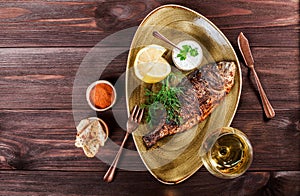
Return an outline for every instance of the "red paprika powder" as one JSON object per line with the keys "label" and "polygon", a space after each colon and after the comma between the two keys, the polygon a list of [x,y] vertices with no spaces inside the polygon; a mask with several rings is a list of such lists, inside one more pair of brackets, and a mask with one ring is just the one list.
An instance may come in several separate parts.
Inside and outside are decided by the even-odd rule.
{"label": "red paprika powder", "polygon": [[99,83],[101,84],[98,84],[94,87],[93,88],[90,93],[90,99],[92,103],[96,107],[100,109],[103,109],[109,107],[113,102],[115,97],[113,89],[110,85],[103,83]]}

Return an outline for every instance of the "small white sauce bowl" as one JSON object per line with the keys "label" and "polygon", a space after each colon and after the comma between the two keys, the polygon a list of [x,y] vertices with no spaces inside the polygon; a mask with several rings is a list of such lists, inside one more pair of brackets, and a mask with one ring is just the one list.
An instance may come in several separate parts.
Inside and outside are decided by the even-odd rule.
{"label": "small white sauce bowl", "polygon": [[189,71],[199,66],[202,61],[203,57],[203,52],[201,47],[196,41],[190,40],[184,40],[177,44],[177,45],[179,48],[183,48],[184,45],[190,45],[193,49],[196,48],[198,52],[198,55],[194,57],[192,56],[188,53],[188,54],[185,60],[181,60],[179,59],[181,58],[176,56],[181,52],[176,48],[173,48],[172,53],[172,59],[176,67],[181,70],[185,71]]}

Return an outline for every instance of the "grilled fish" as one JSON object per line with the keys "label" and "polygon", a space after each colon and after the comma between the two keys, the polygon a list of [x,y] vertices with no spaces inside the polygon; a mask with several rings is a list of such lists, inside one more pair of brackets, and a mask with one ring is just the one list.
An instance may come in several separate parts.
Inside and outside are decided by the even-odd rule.
{"label": "grilled fish", "polygon": [[183,132],[191,128],[208,117],[225,96],[225,95],[229,93],[234,84],[234,78],[236,70],[236,66],[235,62],[222,61],[217,63],[211,63],[203,66],[199,69],[192,72],[186,77],[177,85],[183,87],[183,93],[178,96],[181,105],[180,114],[181,122],[179,125],[173,121],[167,122],[164,120],[162,120],[159,126],[154,130],[143,137],[143,141],[148,148],[152,146],[159,140],[164,137],[178,133]]}

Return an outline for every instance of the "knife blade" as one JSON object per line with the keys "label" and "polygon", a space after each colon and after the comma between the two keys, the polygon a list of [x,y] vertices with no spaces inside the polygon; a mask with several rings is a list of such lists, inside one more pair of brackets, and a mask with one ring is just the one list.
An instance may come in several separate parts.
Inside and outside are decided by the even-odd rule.
{"label": "knife blade", "polygon": [[250,67],[250,68],[254,66],[254,61],[250,48],[248,40],[244,35],[242,32],[241,32],[238,37],[238,45],[243,57],[245,62],[248,67]]}

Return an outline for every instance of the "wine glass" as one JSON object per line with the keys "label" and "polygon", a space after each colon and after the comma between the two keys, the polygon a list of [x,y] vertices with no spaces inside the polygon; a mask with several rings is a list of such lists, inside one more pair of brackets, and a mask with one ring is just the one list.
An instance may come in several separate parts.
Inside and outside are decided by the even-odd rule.
{"label": "wine glass", "polygon": [[200,154],[204,165],[209,172],[214,175],[220,178],[226,179],[230,179],[235,178],[244,174],[251,164],[253,157],[253,150],[250,142],[247,138],[245,134],[239,130],[231,127],[223,127],[212,132],[205,138],[200,150]]}

